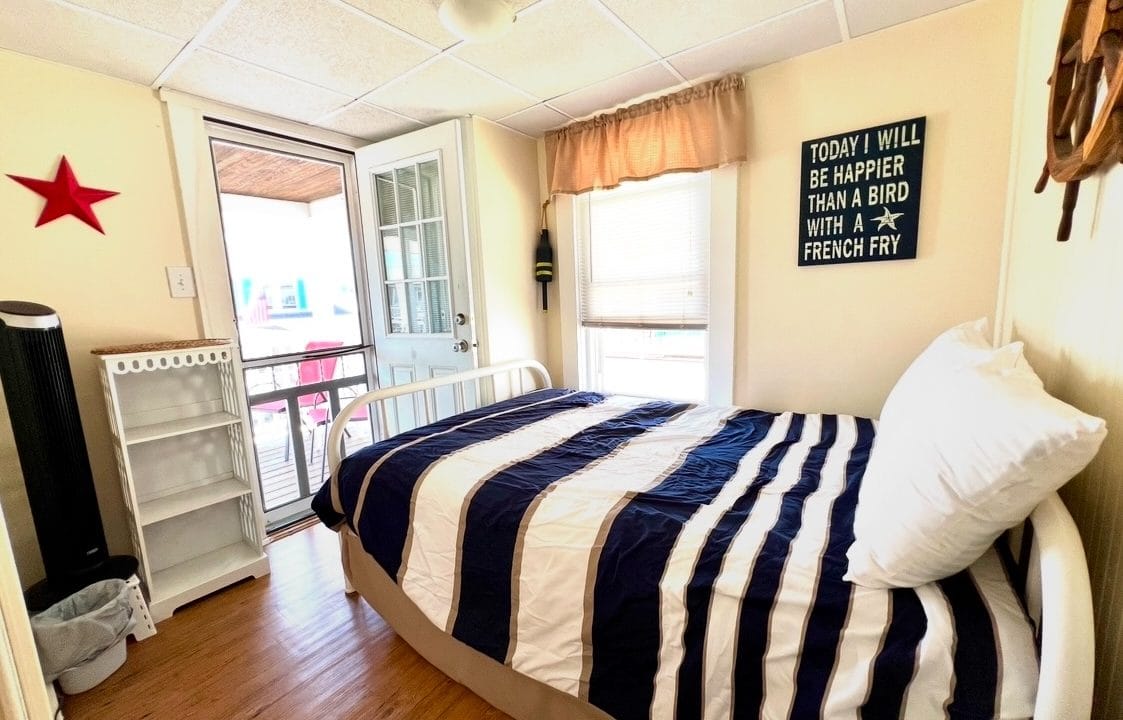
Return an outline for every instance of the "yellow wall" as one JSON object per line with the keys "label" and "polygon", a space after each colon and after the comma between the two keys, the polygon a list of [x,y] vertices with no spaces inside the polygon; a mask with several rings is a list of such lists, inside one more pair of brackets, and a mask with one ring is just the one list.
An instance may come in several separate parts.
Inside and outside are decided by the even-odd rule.
{"label": "yellow wall", "polygon": [[[735,375],[735,403],[765,409],[825,411],[877,416],[888,392],[906,366],[936,334],[957,322],[993,314],[998,289],[1021,8],[1019,0],[979,0],[929,17],[748,73],[750,158],[741,168],[738,228]],[[796,265],[802,141],[922,115],[928,116],[920,237],[917,260],[801,268]],[[553,311],[549,321],[549,367],[555,377],[561,378],[561,318]],[[573,270],[559,264],[558,275]]]}
{"label": "yellow wall", "polygon": [[[956,323],[992,313],[996,297],[1003,225],[1019,23],[1019,0],[982,0],[748,74],[750,158],[741,171],[735,396],[738,404],[769,409],[825,411],[877,416],[888,391],[911,360],[939,332]],[[922,115],[928,120],[917,260],[806,268],[796,267],[801,141]]]}
{"label": "yellow wall", "polygon": [[[82,184],[119,191],[121,195],[94,205],[106,233],[104,237],[71,216],[34,229],[43,202],[40,197],[4,177],[0,182],[0,299],[33,300],[54,307],[62,319],[100,504],[111,552],[129,552],[130,544],[96,363],[88,351],[95,346],[140,340],[197,337],[199,332],[194,301],[168,297],[164,266],[189,264],[182,235],[171,161],[160,104],[153,92],[145,87],[0,50],[0,81],[7,107],[0,114],[0,172],[43,178],[53,177],[61,154],[66,154]],[[24,586],[42,578],[42,567],[6,409],[0,411],[0,495]]]}
{"label": "yellow wall", "polygon": [[540,227],[540,206],[538,198],[538,163],[536,142],[488,121],[474,118],[470,121],[473,141],[472,151],[475,165],[480,251],[474,261],[481,265],[480,282],[473,292],[481,294],[487,317],[486,347],[480,347],[480,364],[492,364],[523,358],[546,360],[545,326],[533,274],[534,251]]}
{"label": "yellow wall", "polygon": [[1054,0],[1027,0],[1022,49],[1022,82],[1014,145],[1005,293],[999,310],[1005,337],[1025,340],[1027,356],[1052,394],[1108,421],[1109,435],[1095,461],[1061,492],[1080,528],[1090,564],[1097,638],[1096,697],[1093,718],[1123,718],[1123,589],[1118,580],[1123,551],[1123,325],[1123,168],[1114,167],[1084,183],[1070,242],[1055,242],[1064,186],[1052,182],[1043,196],[1031,192],[1044,160],[1045,112],[1048,95],[1046,80],[1050,74],[1065,3]]}

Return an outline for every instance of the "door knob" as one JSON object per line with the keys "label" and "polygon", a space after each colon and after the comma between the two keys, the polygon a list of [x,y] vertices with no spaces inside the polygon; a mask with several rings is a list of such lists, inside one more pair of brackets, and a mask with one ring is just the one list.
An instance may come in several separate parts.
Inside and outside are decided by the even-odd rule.
{"label": "door knob", "polygon": [[452,348],[453,352],[468,352],[470,346],[467,340],[460,340],[455,342]]}
{"label": "door knob", "polygon": [[454,317],[454,321],[456,325],[461,326],[465,325],[467,320],[465,313],[457,313]]}

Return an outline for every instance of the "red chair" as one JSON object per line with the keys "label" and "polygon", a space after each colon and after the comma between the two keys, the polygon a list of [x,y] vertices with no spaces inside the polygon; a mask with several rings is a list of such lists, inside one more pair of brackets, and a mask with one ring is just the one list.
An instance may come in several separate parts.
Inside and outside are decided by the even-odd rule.
{"label": "red chair", "polygon": [[[316,384],[334,378],[338,357],[329,357],[299,361],[298,367],[298,385],[302,386]],[[298,406],[304,419],[308,419],[308,413],[319,410],[316,415],[325,411],[319,407],[329,402],[326,394],[321,391],[297,397]],[[251,410],[278,414],[287,413],[288,405],[285,399],[252,405]],[[342,341],[311,341],[306,344],[305,352],[311,352],[342,347]],[[289,461],[291,453],[291,433],[285,433],[286,443],[284,457],[285,462]],[[314,452],[315,427],[314,423],[311,441],[312,449],[307,460],[311,459]]]}

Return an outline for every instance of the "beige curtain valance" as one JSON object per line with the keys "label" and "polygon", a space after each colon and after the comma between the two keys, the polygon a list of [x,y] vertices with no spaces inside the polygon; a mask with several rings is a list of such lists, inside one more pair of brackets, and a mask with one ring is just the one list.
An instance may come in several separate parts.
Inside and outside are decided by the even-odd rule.
{"label": "beige curtain valance", "polygon": [[545,137],[549,189],[551,194],[577,194],[596,189],[614,188],[623,181],[648,179],[668,172],[704,170],[747,159],[747,138],[745,80],[742,75],[731,75],[680,92],[634,105],[547,133]]}

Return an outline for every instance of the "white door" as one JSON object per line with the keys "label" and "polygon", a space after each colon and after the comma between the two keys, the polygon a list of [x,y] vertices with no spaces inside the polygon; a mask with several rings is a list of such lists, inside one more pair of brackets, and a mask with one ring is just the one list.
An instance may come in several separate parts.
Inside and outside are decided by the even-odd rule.
{"label": "white door", "polygon": [[[475,323],[473,318],[461,155],[461,124],[457,119],[365,147],[355,152],[362,221],[369,260],[371,302],[379,386],[384,387],[412,382],[475,368],[477,360]],[[449,387],[428,396],[399,400],[396,416],[386,418],[390,432],[402,431],[474,406],[477,400]]]}

